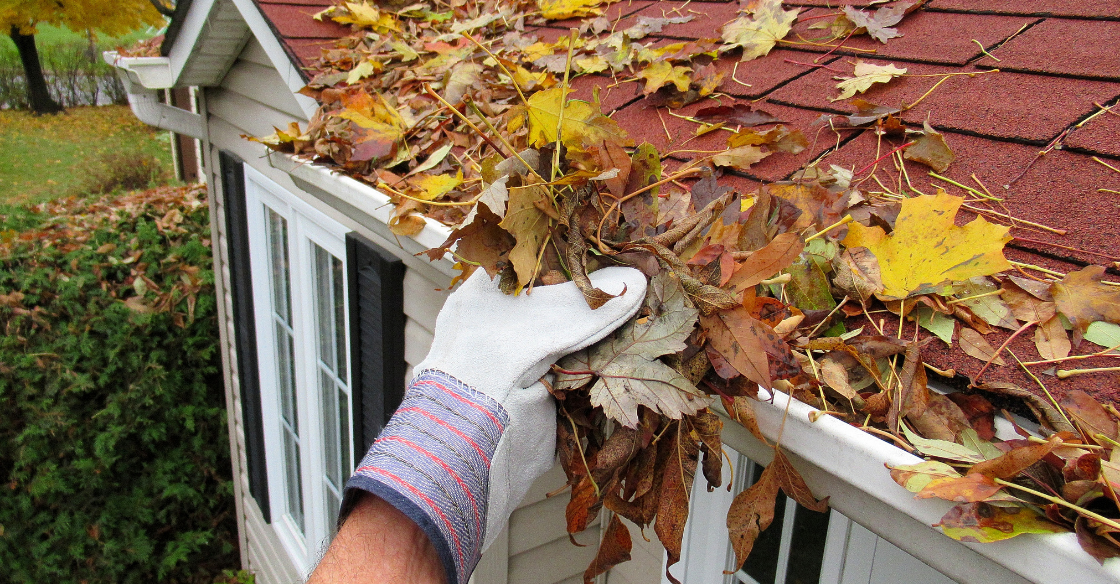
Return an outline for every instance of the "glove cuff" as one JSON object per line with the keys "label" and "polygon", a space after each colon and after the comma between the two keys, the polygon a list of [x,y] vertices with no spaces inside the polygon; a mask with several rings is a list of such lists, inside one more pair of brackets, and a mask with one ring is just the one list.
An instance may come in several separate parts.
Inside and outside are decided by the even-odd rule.
{"label": "glove cuff", "polygon": [[509,422],[508,414],[497,401],[441,371],[425,370],[414,378],[401,404],[348,482],[340,517],[340,524],[356,503],[360,490],[375,494],[401,511],[425,531],[442,560],[448,580],[453,583],[466,584],[481,555],[487,516],[490,466],[501,436]]}

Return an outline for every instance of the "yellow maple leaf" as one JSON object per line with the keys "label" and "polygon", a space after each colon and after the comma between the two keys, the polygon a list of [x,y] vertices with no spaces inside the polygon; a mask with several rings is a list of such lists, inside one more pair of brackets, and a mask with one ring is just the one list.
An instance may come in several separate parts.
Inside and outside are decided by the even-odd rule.
{"label": "yellow maple leaf", "polygon": [[428,201],[436,200],[454,189],[463,183],[463,174],[461,168],[456,175],[440,175],[422,174],[408,179],[408,183],[420,191],[416,196],[421,199]]}
{"label": "yellow maple leaf", "polygon": [[529,133],[528,139],[533,146],[538,147],[556,141],[560,117],[561,103],[564,101],[562,139],[564,145],[570,148],[582,149],[584,143],[593,144],[608,141],[623,145],[633,144],[626,133],[611,119],[601,113],[597,105],[581,100],[565,100],[566,95],[572,90],[559,87],[537,92],[529,97],[527,106]]}
{"label": "yellow maple leaf", "polygon": [[854,77],[845,78],[837,84],[837,88],[842,90],[841,94],[835,98],[830,98],[831,102],[853,97],[857,92],[863,93],[876,83],[885,83],[907,72],[907,68],[898,68],[892,64],[884,65],[875,65],[858,59],[854,67]]}
{"label": "yellow maple leaf", "polygon": [[320,20],[322,15],[327,14],[336,22],[343,24],[349,24],[356,28],[367,28],[379,33],[386,33],[390,31],[399,31],[400,27],[395,17],[390,13],[381,11],[376,7],[364,1],[360,3],[352,2],[345,3],[345,10],[341,10],[341,7],[335,7],[326,10],[315,16]]}
{"label": "yellow maple leaf", "polygon": [[995,274],[1011,267],[1002,252],[1004,245],[1012,239],[1006,226],[991,224],[980,216],[963,227],[954,225],[954,218],[964,199],[946,193],[939,189],[937,194],[904,199],[893,231],[889,236],[878,226],[868,227],[853,222],[843,243],[848,248],[865,247],[876,256],[880,270],[884,297],[899,299],[914,295],[939,292],[939,286],[949,281],[963,281],[973,277]]}
{"label": "yellow maple leaf", "polygon": [[722,39],[726,43],[720,50],[724,52],[740,47],[744,48],[741,62],[767,55],[772,48],[789,33],[801,9],[783,10],[781,0],[760,0],[752,15],[741,17],[724,25],[722,32]]}
{"label": "yellow maple leaf", "polygon": [[669,61],[656,61],[639,72],[636,77],[640,79],[645,79],[646,83],[643,93],[647,95],[654,93],[667,83],[671,83],[682,93],[687,91],[691,82],[690,75],[692,68],[684,66],[673,66]]}
{"label": "yellow maple leaf", "polygon": [[577,17],[583,17],[601,14],[601,10],[597,7],[602,3],[602,0],[538,0],[537,4],[541,11],[542,16],[549,20],[560,20]]}

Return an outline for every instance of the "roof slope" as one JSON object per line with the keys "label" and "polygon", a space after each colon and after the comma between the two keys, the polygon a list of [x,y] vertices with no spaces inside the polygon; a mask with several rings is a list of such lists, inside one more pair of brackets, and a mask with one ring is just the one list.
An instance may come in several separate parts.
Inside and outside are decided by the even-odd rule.
{"label": "roof slope", "polygon": [[[828,39],[828,32],[809,27],[838,12],[831,0],[792,0],[784,4],[803,9],[791,35],[766,57],[739,64],[737,52],[718,58],[717,67],[729,73],[719,88],[721,104],[746,103],[762,108],[809,135],[812,146],[800,155],[773,155],[742,173],[731,173],[722,179],[746,187],[787,178],[811,160],[859,170],[900,144],[864,131],[836,129],[821,116],[854,113],[849,101],[834,102],[836,75],[850,75],[854,59],[895,64],[917,74],[873,87],[859,97],[886,107],[921,102],[901,115],[904,123],[918,128],[925,121],[944,134],[957,159],[943,176],[974,188],[985,188],[1004,200],[985,217],[1000,222],[999,213],[1010,213],[1014,239],[1007,248],[1008,259],[1067,274],[1091,263],[1110,267],[1105,278],[1120,281],[1120,170],[1120,141],[1120,107],[1101,112],[1120,103],[1120,0],[932,0],[896,25],[901,36],[882,44],[864,35],[850,38],[839,48],[814,44]],[[572,81],[578,97],[589,99],[598,87],[603,107],[637,142],[648,141],[662,151],[722,148],[715,133],[695,139],[696,124],[681,118],[713,103],[709,100],[672,111],[643,96],[639,84],[603,75],[585,75]],[[740,5],[729,1],[630,1],[613,3],[605,12],[620,31],[641,16],[692,16],[691,22],[669,25],[649,36],[662,44],[719,36],[719,27],[734,18]],[[308,18],[328,5],[331,0],[256,0],[295,62],[307,68],[331,40],[348,34],[344,27]],[[1044,376],[1046,385],[1058,393],[1077,387],[1114,402],[1120,390],[1120,373],[1107,371],[1063,380]],[[970,376],[978,373],[983,363],[935,340],[923,354],[932,365]],[[907,162],[907,174],[913,191],[932,193],[938,185],[960,195],[963,190],[929,176],[925,166]],[[993,367],[984,377],[1036,388],[1034,382],[1014,366]],[[580,22],[572,19],[527,29],[547,41],[554,41]],[[1008,346],[1024,360],[1039,359],[1029,331]],[[1114,366],[1114,361],[1098,358],[1076,362],[1079,368]],[[987,338],[996,347],[1011,334],[1000,330]],[[971,221],[976,214],[962,211],[957,223]],[[683,151],[673,156],[683,162],[691,156]],[[857,7],[869,4],[866,0],[852,0]],[[902,180],[894,168],[887,175]]]}

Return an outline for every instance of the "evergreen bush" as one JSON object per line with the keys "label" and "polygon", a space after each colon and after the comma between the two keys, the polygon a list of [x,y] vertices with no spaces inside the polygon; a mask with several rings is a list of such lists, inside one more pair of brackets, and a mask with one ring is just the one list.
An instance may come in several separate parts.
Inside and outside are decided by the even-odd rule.
{"label": "evergreen bush", "polygon": [[163,188],[121,196],[47,203],[32,210],[38,225],[27,230],[28,214],[11,217],[23,230],[0,231],[0,402],[0,582],[210,582],[238,564],[228,440],[217,340],[218,336],[205,191],[199,187]]}

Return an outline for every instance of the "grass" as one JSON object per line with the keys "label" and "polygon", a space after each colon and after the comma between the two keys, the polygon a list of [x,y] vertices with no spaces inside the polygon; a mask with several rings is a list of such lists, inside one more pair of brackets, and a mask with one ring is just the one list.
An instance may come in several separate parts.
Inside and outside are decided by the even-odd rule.
{"label": "grass", "polygon": [[[77,42],[89,42],[85,32],[74,32],[64,27],[58,27],[40,23],[37,28],[35,36],[37,47],[41,50],[46,46]],[[99,33],[94,33],[95,40],[99,46],[127,46],[139,40],[154,36],[159,31],[155,30],[142,29],[117,37],[112,37]],[[16,46],[7,34],[0,34],[0,47],[9,47],[14,51]]]}
{"label": "grass", "polygon": [[0,111],[0,199],[0,205],[34,204],[60,197],[85,194],[93,185],[91,179],[111,173],[122,164],[147,162],[153,169],[153,179],[167,182],[173,174],[170,152],[170,134],[153,129],[136,119],[127,106],[104,106],[100,107],[74,107],[59,115],[35,116],[23,111]]}

